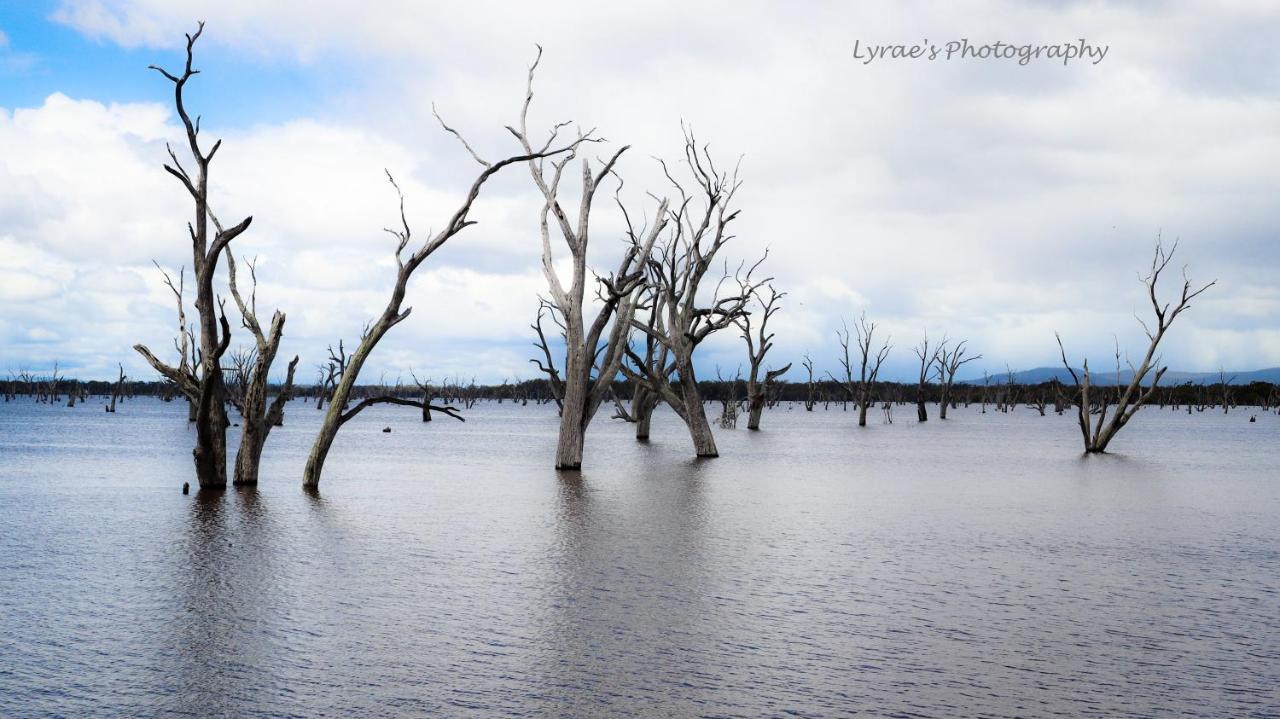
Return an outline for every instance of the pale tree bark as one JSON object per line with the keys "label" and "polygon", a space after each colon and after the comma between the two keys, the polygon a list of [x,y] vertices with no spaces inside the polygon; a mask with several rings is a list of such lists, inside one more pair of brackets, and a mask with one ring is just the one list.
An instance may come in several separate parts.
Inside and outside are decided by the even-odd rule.
{"label": "pale tree bark", "polygon": [[[692,192],[674,178],[664,162],[663,169],[681,201],[669,210],[670,226],[664,243],[655,249],[649,264],[646,300],[654,320],[645,324],[632,319],[632,327],[663,346],[668,354],[663,364],[649,363],[628,347],[629,366],[622,369],[632,381],[644,383],[650,391],[671,407],[687,426],[697,457],[717,457],[718,451],[697,383],[694,361],[695,350],[708,336],[734,324],[743,314],[755,290],[772,279],[754,280],[753,275],[763,258],[742,273],[742,266],[732,277],[725,271],[707,302],[699,302],[700,288],[720,250],[733,237],[727,231],[739,212],[733,204],[740,185],[737,166],[730,174],[717,169],[706,147],[699,147],[691,131],[685,130],[685,161],[697,189]],[[727,285],[737,288],[723,297],[720,290]]]}
{"label": "pale tree bark", "polygon": [[947,410],[952,401],[951,393],[956,374],[963,365],[982,358],[982,355],[968,356],[967,341],[963,340],[953,343],[945,335],[938,347],[936,357],[937,376],[940,388],[939,418],[943,420],[947,419]]}
{"label": "pale tree bark", "polygon": [[804,404],[806,411],[812,412],[816,403],[815,394],[814,367],[814,363],[808,354],[804,354],[802,365],[806,370],[807,376],[806,398]]}
{"label": "pale tree bark", "polygon": [[718,366],[716,372],[717,382],[722,388],[724,392],[721,398],[722,411],[717,420],[718,425],[724,429],[733,429],[737,427],[738,412],[741,402],[738,398],[738,386],[741,382],[741,368],[739,367],[732,381],[727,383],[721,374]]}
{"label": "pale tree bark", "polygon": [[753,326],[750,312],[743,314],[737,321],[748,350],[749,370],[747,382],[748,430],[759,430],[768,390],[775,380],[791,369],[791,362],[778,369],[767,369],[764,364],[767,353],[772,349],[774,334],[767,329],[768,322],[781,308],[779,303],[786,294],[778,292],[771,283],[751,293],[760,310],[759,321]]}
{"label": "pale tree bark", "polygon": [[273,401],[269,405],[267,395],[270,370],[277,354],[282,337],[286,316],[278,310],[274,312],[268,329],[264,332],[256,313],[256,262],[246,263],[250,271],[251,287],[247,301],[238,288],[234,256],[228,247],[227,260],[229,289],[241,315],[243,326],[250,331],[255,343],[254,350],[238,368],[237,383],[240,389],[235,405],[242,417],[241,441],[237,453],[233,479],[235,485],[257,485],[262,452],[272,427],[282,423],[284,406],[291,396],[295,372],[299,359],[296,355],[288,365],[285,379]]}
{"label": "pale tree bark", "polygon": [[[407,318],[411,312],[411,307],[402,308],[409,280],[421,264],[449,240],[467,227],[476,223],[468,215],[486,182],[497,173],[509,165],[567,152],[577,145],[511,156],[497,162],[488,162],[480,158],[459,134],[441,121],[442,127],[461,141],[471,155],[483,168],[474,180],[463,200],[441,229],[429,238],[407,258],[403,254],[413,238],[411,229],[405,215],[403,194],[388,171],[387,176],[399,198],[400,228],[387,230],[398,242],[395,253],[396,275],[390,298],[381,314],[368,324],[357,347],[346,361],[346,365],[335,383],[327,411],[304,468],[304,487],[314,490],[318,487],[326,458],[339,429],[366,407],[379,403],[388,403],[421,408],[422,403],[389,396],[367,398],[349,409],[347,407],[360,372],[373,350],[389,330]],[[431,406],[431,410],[441,412],[456,419],[462,419],[453,408]]]}
{"label": "pale tree bark", "polygon": [[859,414],[858,423],[859,427],[865,427],[868,408],[872,402],[871,395],[881,367],[892,347],[887,339],[872,353],[876,324],[868,321],[864,312],[855,326],[855,343],[857,348],[859,373],[856,378],[854,372],[855,360],[850,354],[850,332],[847,324],[842,322],[842,330],[837,330],[837,336],[842,352],[838,359],[844,374],[841,380],[829,374],[830,378],[838,384],[857,405]]}
{"label": "pale tree bark", "polygon": [[[623,358],[636,305],[636,295],[644,281],[644,268],[656,240],[666,224],[668,202],[660,199],[654,221],[647,229],[634,227],[619,194],[614,196],[625,220],[627,245],[617,269],[607,277],[595,276],[598,311],[588,323],[583,307],[587,284],[590,220],[599,183],[614,172],[615,165],[628,146],[621,147],[595,168],[584,158],[576,222],[571,221],[560,199],[560,184],[566,167],[576,158],[580,144],[600,141],[589,133],[580,134],[560,160],[542,160],[565,123],[554,125],[541,147],[535,150],[526,121],[533,96],[533,78],[542,52],[539,47],[538,57],[530,67],[526,94],[518,126],[508,128],[519,141],[528,161],[531,178],[544,199],[539,219],[542,248],[542,269],[548,283],[550,297],[541,306],[549,310],[560,327],[565,350],[561,371],[555,367],[538,321],[539,341],[548,365],[542,368],[552,382],[561,409],[555,464],[558,470],[577,470],[581,468],[586,430],[613,385]],[[560,236],[571,259],[571,274],[565,283],[555,268],[551,234]]]}
{"label": "pale tree bark", "polygon": [[110,403],[106,407],[106,412],[115,414],[117,402],[121,395],[123,390],[124,383],[127,378],[123,370],[122,364],[118,364],[119,372],[119,376],[117,381],[113,387]]}
{"label": "pale tree bark", "polygon": [[201,489],[220,489],[226,486],[226,394],[219,362],[230,341],[230,329],[213,290],[213,279],[222,251],[251,224],[252,218],[248,217],[232,227],[211,232],[211,216],[208,197],[208,173],[211,162],[222,144],[217,140],[206,153],[199,143],[200,121],[191,119],[185,106],[184,95],[186,84],[198,71],[193,68],[193,48],[204,29],[201,22],[196,33],[187,35],[185,65],[181,74],[176,75],[156,66],[150,66],[174,84],[175,107],[185,130],[194,173],[188,172],[172,149],[168,149],[171,164],[164,165],[166,171],[180,181],[193,201],[195,214],[188,228],[191,242],[196,295],[195,304],[199,329],[200,373],[183,375],[179,369],[163,364],[143,344],[134,346],[158,372],[176,383],[188,397],[195,395],[196,444],[193,455],[198,483]]}
{"label": "pale tree bark", "polygon": [[928,414],[925,400],[931,372],[934,364],[938,358],[938,347],[930,352],[930,343],[926,333],[920,344],[912,349],[920,360],[916,399],[918,422],[928,422]]}
{"label": "pale tree bark", "polygon": [[431,407],[437,393],[436,388],[431,385],[431,381],[429,377],[425,380],[418,380],[416,373],[411,370],[411,376],[422,395],[422,422],[432,422]]}
{"label": "pale tree bark", "polygon": [[[1107,393],[1102,391],[1096,422],[1091,422],[1090,415],[1094,399],[1091,395],[1091,378],[1087,357],[1079,373],[1068,363],[1060,335],[1055,334],[1064,366],[1071,375],[1077,386],[1077,419],[1086,453],[1103,453],[1114,437],[1132,418],[1156,391],[1159,382],[1168,369],[1164,366],[1157,367],[1160,361],[1156,353],[1161,342],[1175,319],[1190,306],[1191,300],[1215,285],[1216,280],[1195,289],[1183,268],[1183,285],[1176,305],[1158,300],[1157,287],[1160,276],[1167,268],[1177,248],[1177,242],[1166,252],[1158,237],[1150,270],[1146,277],[1142,279],[1155,317],[1154,327],[1138,318],[1149,339],[1148,347],[1139,365],[1129,364],[1133,375],[1112,409]],[[1143,380],[1154,371],[1149,387],[1143,388]],[[1120,353],[1117,347],[1117,364]]]}
{"label": "pale tree bark", "polygon": [[642,352],[637,352],[633,346],[628,346],[628,359],[636,365],[636,371],[623,370],[633,381],[632,409],[629,418],[636,424],[635,437],[637,441],[646,442],[650,439],[652,415],[657,406],[662,400],[659,394],[651,389],[648,383],[641,378],[661,377],[664,382],[669,381],[669,375],[663,374],[672,366],[669,362],[670,352],[667,345],[657,340],[664,326],[661,305],[650,300],[643,308],[648,313],[644,321],[647,331],[639,333]]}

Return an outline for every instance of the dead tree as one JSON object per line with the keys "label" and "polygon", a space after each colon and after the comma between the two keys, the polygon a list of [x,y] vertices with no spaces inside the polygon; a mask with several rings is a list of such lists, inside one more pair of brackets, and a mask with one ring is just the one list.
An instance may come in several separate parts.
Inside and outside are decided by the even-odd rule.
{"label": "dead tree", "polygon": [[814,366],[813,362],[809,355],[805,354],[803,358],[802,366],[807,370],[807,388],[805,401],[804,405],[806,410],[812,412],[816,402],[815,397]]}
{"label": "dead tree", "polygon": [[241,415],[243,422],[240,445],[237,453],[233,481],[235,485],[257,485],[262,451],[272,427],[282,425],[284,406],[292,392],[294,376],[299,358],[295,355],[288,365],[284,381],[270,405],[267,396],[270,369],[278,352],[286,317],[279,309],[274,312],[268,329],[264,332],[256,314],[256,262],[246,262],[250,272],[251,285],[248,300],[244,298],[238,287],[234,255],[227,248],[228,283],[230,291],[241,316],[243,326],[252,334],[255,344],[254,349],[239,366],[237,374],[238,396],[234,404]]}
{"label": "dead tree", "polygon": [[425,380],[419,380],[414,372],[411,369],[411,377],[422,396],[422,423],[431,422],[432,418],[431,414],[432,402],[435,398],[436,394],[436,389],[431,385],[431,381],[429,377]]}
{"label": "dead tree", "polygon": [[45,388],[43,394],[43,401],[49,404],[54,404],[60,401],[60,385],[64,378],[59,374],[59,362],[55,359],[50,377],[45,384]]}
{"label": "dead tree", "polygon": [[[1071,375],[1077,387],[1077,407],[1078,421],[1086,453],[1103,453],[1114,437],[1132,418],[1156,390],[1159,382],[1168,369],[1163,366],[1156,368],[1160,360],[1156,353],[1161,342],[1176,317],[1188,308],[1192,300],[1215,284],[1216,280],[1194,289],[1184,267],[1182,289],[1176,306],[1167,302],[1162,304],[1157,295],[1157,286],[1161,275],[1168,266],[1177,248],[1177,242],[1166,252],[1158,237],[1149,273],[1142,279],[1155,316],[1154,328],[1140,318],[1138,319],[1149,339],[1149,345],[1139,365],[1130,365],[1132,377],[1112,408],[1106,393],[1102,393],[1096,424],[1091,422],[1091,407],[1094,399],[1091,395],[1091,376],[1086,358],[1079,373],[1068,363],[1061,338],[1055,332],[1064,366]],[[1143,380],[1155,369],[1149,386],[1144,389]]]}
{"label": "dead tree", "polygon": [[177,333],[173,341],[174,347],[178,355],[178,364],[174,369],[178,375],[191,378],[186,382],[179,382],[162,373],[174,388],[184,396],[187,407],[187,419],[189,423],[195,423],[197,414],[198,392],[202,363],[198,355],[200,349],[194,339],[194,333],[187,321],[185,310],[185,266],[180,267],[176,284],[168,272],[153,260],[153,264],[161,274],[166,285],[174,296],[177,313]]}
{"label": "dead tree", "polygon": [[[628,346],[628,365],[622,369],[632,381],[644,383],[649,391],[671,407],[687,426],[697,457],[717,457],[718,451],[697,383],[693,357],[698,346],[710,335],[734,324],[743,315],[755,290],[772,278],[757,281],[752,277],[764,258],[745,270],[741,265],[732,277],[726,269],[707,302],[699,302],[699,291],[720,250],[732,237],[727,230],[740,211],[734,208],[735,195],[740,186],[737,167],[731,173],[717,169],[706,146],[699,147],[692,132],[685,128],[685,161],[697,190],[691,191],[674,178],[664,162],[661,167],[681,201],[669,210],[669,230],[649,262],[645,303],[655,321],[646,324],[633,320],[632,327],[662,346],[662,363],[648,364]],[[736,289],[722,296],[721,291],[728,286]]]}
{"label": "dead tree", "polygon": [[[943,420],[947,419],[947,409],[951,401],[951,391],[957,372],[963,365],[981,358],[982,355],[967,356],[967,341],[962,340],[952,345],[945,335],[937,350],[937,375],[940,386],[939,417]],[[984,390],[983,399],[985,409],[986,394]]]}
{"label": "dead tree", "polygon": [[[309,455],[304,471],[304,487],[314,490],[318,487],[325,460],[339,429],[368,406],[380,403],[390,403],[421,408],[421,403],[387,395],[367,398],[348,409],[347,405],[361,370],[374,348],[386,333],[409,316],[412,307],[402,308],[409,280],[422,263],[449,240],[467,227],[476,223],[468,215],[482,188],[491,177],[509,165],[564,153],[577,145],[549,150],[550,145],[538,152],[510,156],[497,162],[488,162],[479,157],[459,134],[441,121],[442,128],[460,140],[469,153],[483,168],[472,182],[466,196],[441,229],[431,236],[406,259],[403,253],[413,239],[412,231],[405,214],[403,194],[389,171],[386,176],[399,197],[399,228],[385,230],[398,240],[395,255],[397,271],[390,298],[381,314],[367,325],[345,368],[336,380],[328,409]],[[447,406],[429,408],[461,420],[455,408]]]}
{"label": "dead tree", "polygon": [[[556,469],[577,470],[581,467],[586,430],[613,385],[624,354],[638,291],[645,280],[643,271],[655,241],[666,224],[667,200],[661,200],[650,227],[635,227],[619,196],[615,196],[626,225],[626,249],[616,271],[607,277],[595,276],[595,294],[599,308],[588,324],[583,307],[588,281],[589,224],[597,191],[602,181],[614,172],[614,167],[628,146],[623,146],[595,167],[588,159],[582,159],[576,223],[571,220],[559,196],[564,170],[576,159],[580,144],[599,142],[589,132],[580,134],[559,160],[543,160],[565,122],[552,127],[540,148],[535,149],[526,120],[533,97],[533,80],[541,55],[541,47],[529,71],[526,93],[517,128],[510,128],[527,156],[531,178],[544,199],[538,219],[542,244],[542,267],[551,299],[542,303],[539,314],[546,308],[561,327],[565,350],[562,372],[557,370],[538,326],[547,367],[542,367],[559,396],[560,422],[555,461]],[[571,258],[571,275],[565,283],[554,267],[552,233],[560,235]]]}
{"label": "dead tree", "polygon": [[920,365],[916,396],[917,413],[919,422],[927,422],[928,416],[925,400],[930,376],[932,369],[938,358],[938,348],[934,348],[934,352],[930,352],[930,343],[926,333],[920,344],[913,348],[920,361]]}
{"label": "dead tree", "polygon": [[1225,375],[1225,371],[1220,367],[1218,385],[1224,414],[1228,414],[1233,401],[1233,395],[1230,385],[1236,380],[1236,374],[1229,378]]}
{"label": "dead tree", "polygon": [[119,376],[117,381],[113,387],[110,403],[106,406],[105,411],[109,413],[115,413],[117,401],[120,397],[123,391],[124,383],[127,378],[123,370],[122,364],[118,364],[119,372]]}
{"label": "dead tree", "polygon": [[738,386],[741,381],[741,368],[737,370],[732,382],[726,382],[722,376],[718,365],[716,371],[717,381],[721,386],[723,393],[721,400],[722,410],[717,420],[718,425],[723,429],[736,429],[740,402],[737,394]]}
{"label": "dead tree", "polygon": [[[748,430],[758,430],[770,386],[778,378],[791,369],[791,362],[778,369],[770,370],[764,367],[765,357],[773,345],[773,333],[767,331],[767,324],[771,317],[781,309],[779,302],[787,293],[778,293],[771,283],[765,286],[768,292],[767,299],[762,289],[752,292],[752,298],[760,308],[759,323],[753,328],[750,313],[744,312],[737,322],[748,350],[749,370],[747,382]],[[762,368],[765,374],[761,378]]]}
{"label": "dead tree", "polygon": [[872,353],[874,335],[877,325],[873,322],[869,323],[864,312],[855,326],[856,344],[859,356],[859,375],[854,377],[854,359],[850,353],[850,333],[847,324],[842,322],[843,330],[837,330],[837,338],[843,353],[837,358],[844,373],[843,379],[837,379],[831,374],[827,375],[840,386],[851,400],[855,401],[859,410],[858,426],[866,427],[867,410],[871,402],[871,393],[881,367],[892,347],[887,339]]}
{"label": "dead tree", "polygon": [[[164,166],[166,171],[180,181],[194,203],[194,216],[188,227],[191,242],[196,289],[195,306],[198,315],[201,374],[185,373],[160,361],[143,344],[135,345],[135,349],[159,372],[177,385],[189,397],[196,396],[196,443],[193,454],[199,486],[203,489],[220,489],[226,486],[226,392],[219,363],[230,342],[230,329],[213,289],[213,279],[221,254],[233,240],[247,229],[252,221],[251,216],[228,228],[222,228],[213,218],[208,199],[208,173],[210,164],[222,143],[217,140],[206,153],[199,143],[199,118],[192,120],[184,104],[184,91],[187,83],[198,71],[193,68],[193,48],[204,29],[201,22],[196,33],[187,35],[185,67],[179,76],[156,66],[150,66],[174,84],[175,107],[184,127],[195,174],[188,172],[170,146],[168,151],[171,163]],[[217,225],[211,233],[210,223]]]}
{"label": "dead tree", "polygon": [[[650,300],[642,307],[648,313],[644,321],[647,331],[639,333],[639,340],[643,349],[642,353],[629,346],[627,353],[629,360],[638,365],[635,372],[629,372],[625,366],[622,371],[630,377],[664,377],[666,369],[671,366],[669,362],[670,353],[666,345],[657,339],[665,327],[661,304],[651,300],[654,294],[650,287],[646,292]],[[630,414],[620,410],[617,416],[628,416],[636,425],[635,440],[643,442],[649,439],[653,412],[662,400],[659,394],[652,389],[648,381],[632,381],[634,387]]]}

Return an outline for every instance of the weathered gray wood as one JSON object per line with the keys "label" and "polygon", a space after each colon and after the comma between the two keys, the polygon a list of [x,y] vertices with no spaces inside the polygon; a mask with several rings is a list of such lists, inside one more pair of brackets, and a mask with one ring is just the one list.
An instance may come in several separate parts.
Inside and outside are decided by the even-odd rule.
{"label": "weathered gray wood", "polygon": [[[1132,377],[1112,408],[1106,390],[1099,391],[1097,399],[1098,411],[1096,423],[1089,421],[1095,399],[1091,395],[1091,377],[1087,358],[1083,361],[1082,372],[1077,373],[1067,360],[1061,337],[1055,333],[1064,366],[1071,375],[1077,386],[1077,419],[1086,453],[1103,453],[1114,437],[1132,418],[1151,397],[1167,370],[1164,365],[1156,369],[1158,347],[1177,316],[1190,307],[1191,300],[1215,285],[1216,279],[1194,290],[1184,268],[1182,289],[1177,304],[1161,303],[1157,295],[1157,287],[1160,276],[1168,266],[1177,248],[1177,242],[1166,252],[1158,237],[1149,274],[1143,280],[1155,317],[1155,328],[1138,318],[1149,339],[1148,347],[1140,364],[1135,367],[1131,363]],[[1116,346],[1117,380],[1120,373],[1120,349]],[[1155,369],[1150,386],[1143,388],[1143,380]]]}
{"label": "weathered gray wood", "polygon": [[[423,262],[453,237],[477,221],[468,218],[470,211],[486,182],[501,170],[510,165],[569,152],[577,143],[556,149],[549,149],[550,143],[541,151],[511,156],[495,163],[489,163],[479,158],[464,139],[462,143],[483,168],[473,181],[464,199],[440,230],[430,237],[407,258],[402,255],[412,239],[412,232],[405,215],[403,194],[389,171],[386,176],[399,197],[400,229],[386,230],[398,240],[395,256],[397,271],[390,297],[381,314],[366,327],[359,343],[335,382],[326,413],[306,462],[303,479],[304,487],[314,490],[318,487],[325,460],[339,429],[362,409],[373,403],[366,399],[350,411],[346,409],[360,372],[377,344],[388,331],[411,315],[411,307],[402,308],[409,280]],[[378,398],[382,401],[417,406],[422,404],[391,398]],[[445,130],[461,139],[460,134],[440,121]],[[431,407],[440,411],[446,408]]]}
{"label": "weathered gray wood", "polygon": [[771,384],[791,368],[791,362],[781,368],[770,370],[763,367],[766,356],[772,347],[774,334],[768,331],[767,326],[773,315],[781,309],[779,302],[787,295],[777,291],[771,283],[765,286],[768,291],[767,298],[761,288],[752,289],[752,296],[760,310],[759,322],[753,327],[751,313],[745,311],[737,321],[748,350],[749,370],[747,382],[748,430],[759,430],[768,390]]}
{"label": "weathered gray wood", "polygon": [[[740,185],[737,166],[730,174],[717,169],[705,146],[698,145],[692,132],[685,128],[685,164],[689,170],[696,190],[688,191],[672,175],[664,162],[663,169],[680,200],[667,210],[670,222],[664,241],[648,264],[646,289],[641,302],[650,311],[647,323],[632,319],[631,327],[663,349],[642,357],[628,345],[626,352],[629,363],[621,369],[633,382],[638,382],[671,407],[687,426],[697,457],[718,457],[718,451],[697,384],[693,358],[696,348],[710,335],[734,324],[743,314],[755,290],[772,278],[756,280],[753,274],[765,258],[744,270],[722,275],[709,299],[700,302],[699,290],[719,252],[732,237],[727,231],[738,214],[733,202]],[[721,291],[727,284],[736,290],[722,295]]]}
{"label": "weathered gray wood", "polygon": [[248,262],[252,286],[247,302],[239,290],[234,257],[229,247],[227,251],[228,282],[230,291],[241,315],[243,326],[250,331],[255,343],[255,350],[245,361],[236,363],[235,384],[239,391],[233,394],[233,402],[242,417],[242,432],[233,475],[233,485],[257,485],[262,452],[272,427],[283,423],[283,408],[291,395],[295,372],[299,359],[296,355],[289,363],[285,380],[273,402],[268,406],[267,391],[270,371],[282,339],[286,316],[282,311],[274,311],[268,331],[264,332],[256,314],[256,262]]}
{"label": "weathered gray wood", "polygon": [[[583,310],[588,274],[587,255],[590,242],[590,220],[599,184],[610,175],[628,146],[622,146],[594,169],[586,158],[581,162],[581,189],[576,223],[571,221],[558,196],[565,169],[576,159],[579,145],[601,142],[589,133],[580,134],[562,159],[546,163],[533,158],[527,163],[532,181],[543,197],[539,220],[542,249],[542,267],[551,298],[541,301],[535,329],[546,364],[533,360],[548,377],[561,411],[554,467],[563,470],[577,470],[581,468],[586,430],[613,385],[623,359],[631,322],[635,311],[635,297],[644,280],[644,269],[654,245],[667,222],[668,200],[660,200],[653,224],[647,230],[633,227],[619,196],[615,196],[626,220],[628,245],[616,271],[607,277],[597,276],[596,298],[600,301],[596,315],[588,322]],[[517,127],[508,127],[528,156],[536,158],[550,146],[566,123],[555,125],[539,151],[533,146],[528,126],[528,113],[533,97],[533,80],[541,55],[541,47],[529,70],[525,99]],[[562,369],[557,369],[540,323],[545,310],[559,326],[565,347]],[[567,285],[555,269],[551,237],[554,227],[570,255],[571,267]]]}
{"label": "weathered gray wood", "polygon": [[208,173],[210,164],[221,145],[217,140],[206,153],[200,146],[198,121],[192,120],[185,106],[184,93],[186,83],[199,71],[193,70],[193,47],[204,30],[201,22],[196,33],[187,35],[185,67],[179,76],[156,66],[150,66],[173,83],[175,107],[184,126],[191,156],[194,163],[194,175],[188,172],[172,149],[168,149],[171,164],[164,165],[165,170],[181,182],[194,202],[194,217],[188,228],[191,241],[196,288],[195,305],[199,329],[200,369],[198,376],[193,372],[184,375],[179,369],[166,366],[141,344],[134,347],[159,372],[179,385],[195,405],[196,443],[193,453],[198,484],[203,489],[220,489],[226,486],[226,394],[219,362],[230,341],[230,330],[213,289],[213,279],[221,253],[233,240],[247,229],[252,221],[250,216],[232,227],[209,233],[210,214],[208,198]]}
{"label": "weathered gray wood", "polygon": [[850,399],[856,402],[858,411],[858,424],[861,428],[866,426],[867,411],[872,401],[871,395],[881,367],[892,347],[886,339],[873,355],[872,347],[877,326],[874,322],[868,322],[864,311],[855,326],[856,342],[860,360],[858,377],[853,376],[854,360],[850,353],[850,332],[847,324],[842,324],[842,329],[837,331],[837,339],[843,352],[837,358],[843,371],[843,378],[838,379],[828,373],[829,377],[839,385]]}

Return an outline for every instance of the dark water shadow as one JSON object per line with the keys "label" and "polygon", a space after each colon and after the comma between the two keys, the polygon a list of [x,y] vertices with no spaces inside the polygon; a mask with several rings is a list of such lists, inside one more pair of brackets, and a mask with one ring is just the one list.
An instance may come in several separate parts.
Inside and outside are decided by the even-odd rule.
{"label": "dark water shadow", "polygon": [[190,504],[181,550],[176,553],[165,584],[171,587],[177,610],[169,632],[174,652],[169,674],[174,690],[165,704],[167,711],[194,716],[221,716],[264,689],[252,678],[267,669],[270,657],[279,652],[269,635],[255,628],[274,622],[280,599],[277,580],[280,558],[274,555],[275,542],[270,508],[255,486],[245,486],[222,492],[198,492]]}

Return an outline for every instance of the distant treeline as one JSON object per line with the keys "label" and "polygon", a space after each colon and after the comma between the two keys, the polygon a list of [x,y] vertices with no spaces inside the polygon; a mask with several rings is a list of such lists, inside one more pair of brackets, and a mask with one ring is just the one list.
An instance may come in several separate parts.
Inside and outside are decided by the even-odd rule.
{"label": "distant treeline", "polygon": [[[495,384],[454,381],[440,383],[359,385],[352,399],[386,395],[409,397],[431,396],[432,400],[467,408],[480,401],[547,404],[556,401],[550,385],[545,378]],[[59,377],[25,377],[0,380],[0,392],[6,402],[22,397],[49,403],[83,401],[91,397],[155,397],[166,401],[183,398],[174,384],[164,381],[84,381]],[[1054,380],[1037,384],[1022,384],[993,380],[987,384],[954,384],[951,389],[951,405],[991,404],[1000,409],[1018,405],[1061,408],[1070,405],[1076,396],[1075,387]],[[1205,408],[1231,406],[1280,407],[1280,385],[1264,382],[1244,384],[1185,384],[1160,387],[1152,399],[1155,404]],[[835,381],[793,382],[780,380],[769,385],[767,403],[794,402],[826,406],[853,402],[841,384]],[[940,401],[941,385],[930,383],[922,387],[914,383],[876,382],[871,392],[877,404],[899,404]],[[746,401],[745,384],[742,380],[699,381],[701,394],[705,401],[723,402]],[[294,386],[292,399],[307,401],[327,400],[325,386]],[[628,380],[615,381],[612,392],[619,401],[628,402],[635,388]],[[1122,391],[1123,387],[1097,385],[1091,391],[1101,396]],[[268,388],[274,395],[280,386],[272,384]]]}

